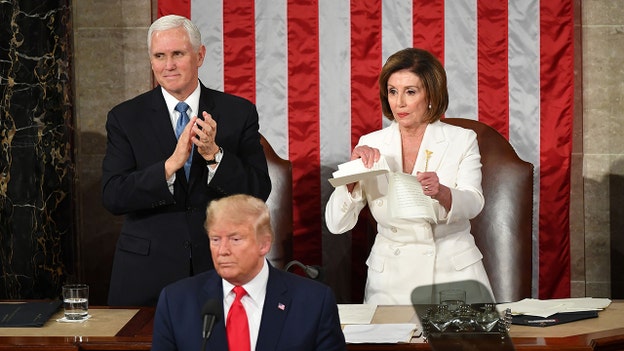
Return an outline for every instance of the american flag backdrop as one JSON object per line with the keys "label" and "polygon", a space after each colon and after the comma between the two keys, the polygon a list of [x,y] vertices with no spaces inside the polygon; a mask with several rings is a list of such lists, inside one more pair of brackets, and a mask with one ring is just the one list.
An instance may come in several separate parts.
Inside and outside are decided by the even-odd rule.
{"label": "american flag backdrop", "polygon": [[207,49],[207,57],[200,71],[200,80],[209,87],[242,96],[256,103],[259,111],[261,131],[279,155],[293,163],[294,258],[310,264],[322,264],[322,239],[328,231],[323,222],[324,204],[332,190],[327,180],[338,164],[348,160],[351,150],[361,135],[386,126],[379,102],[377,79],[381,67],[389,55],[405,47],[421,47],[434,53],[446,67],[449,83],[450,105],[445,118],[459,117],[479,120],[493,127],[509,139],[521,158],[535,165],[533,296],[541,298],[569,297],[570,291],[569,211],[574,82],[573,31],[573,0],[210,0],[158,0],[158,16],[174,13],[186,16],[199,26]]}

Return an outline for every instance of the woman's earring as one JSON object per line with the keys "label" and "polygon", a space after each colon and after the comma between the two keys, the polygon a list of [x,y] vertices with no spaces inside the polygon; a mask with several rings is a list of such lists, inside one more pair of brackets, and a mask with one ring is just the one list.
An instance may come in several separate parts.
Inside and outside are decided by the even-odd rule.
{"label": "woman's earring", "polygon": [[431,109],[432,105],[430,104],[429,103],[428,108]]}

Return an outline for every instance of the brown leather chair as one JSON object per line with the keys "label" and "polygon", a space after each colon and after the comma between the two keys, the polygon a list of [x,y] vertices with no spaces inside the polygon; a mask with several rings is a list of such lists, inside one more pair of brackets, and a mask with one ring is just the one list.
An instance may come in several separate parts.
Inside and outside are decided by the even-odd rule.
{"label": "brown leather chair", "polygon": [[481,155],[482,169],[482,184],[485,202],[482,212],[471,221],[473,235],[484,257],[484,264],[492,286],[496,302],[517,301],[531,296],[532,276],[532,223],[533,201],[533,165],[520,159],[510,143],[494,129],[479,121],[459,118],[446,118],[444,122],[476,131]]}
{"label": "brown leather chair", "polygon": [[269,174],[271,180],[272,188],[270,195],[266,202],[270,210],[272,225],[275,237],[270,251],[267,257],[274,267],[281,269],[292,259],[293,216],[292,207],[292,165],[290,161],[282,159],[274,150],[263,136],[261,136],[261,142],[266,156]]}

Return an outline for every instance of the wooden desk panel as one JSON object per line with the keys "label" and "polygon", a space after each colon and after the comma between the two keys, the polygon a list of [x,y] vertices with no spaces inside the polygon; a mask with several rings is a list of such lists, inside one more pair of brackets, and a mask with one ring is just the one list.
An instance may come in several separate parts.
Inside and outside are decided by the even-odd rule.
{"label": "wooden desk panel", "polygon": [[90,307],[90,314],[94,317],[83,323],[60,323],[55,321],[62,316],[62,311],[56,314],[41,328],[0,328],[0,351],[9,350],[17,350],[28,351],[32,350],[55,351],[97,350],[101,351],[126,350],[139,351],[151,349],[154,308],[121,309],[102,307]]}
{"label": "wooden desk panel", "polygon": [[[599,314],[598,318],[542,328],[512,325],[510,333],[516,350],[597,350],[601,351],[624,350],[624,301],[617,301]],[[139,308],[126,324],[113,336],[36,336],[8,335],[6,330],[2,331],[5,336],[0,336],[0,351],[16,350],[20,351],[78,351],[83,350],[106,351],[148,351],[151,347],[151,337],[154,312],[154,308]],[[407,322],[414,319],[412,306],[380,306],[372,320],[376,323]],[[382,351],[387,350],[431,350],[430,345],[415,338],[411,344],[349,344],[348,350]],[[100,309],[109,309],[106,307],[91,307],[95,312]],[[40,328],[32,329],[41,331]],[[94,333],[82,333],[86,335]]]}

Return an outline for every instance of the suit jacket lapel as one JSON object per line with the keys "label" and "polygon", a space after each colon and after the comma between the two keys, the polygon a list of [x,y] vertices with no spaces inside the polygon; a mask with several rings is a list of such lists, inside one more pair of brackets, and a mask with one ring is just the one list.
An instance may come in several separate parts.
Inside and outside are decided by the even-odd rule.
{"label": "suit jacket lapel", "polygon": [[[443,130],[443,126],[442,122],[437,121],[428,126],[423,138],[417,159],[416,164],[412,173],[414,175],[419,171],[425,171],[425,166],[427,166],[427,171],[432,171],[437,172],[441,162],[449,146],[449,142]],[[430,152],[428,164],[426,160],[426,151]]]}
{"label": "suit jacket lapel", "polygon": [[267,284],[267,290],[262,315],[262,319],[258,335],[257,345],[256,350],[273,350],[277,349],[278,342],[280,338],[282,330],[290,309],[292,298],[283,279],[283,272],[280,272],[269,264],[269,276]]}
{"label": "suit jacket lapel", "polygon": [[151,130],[152,136],[162,141],[160,144],[162,153],[168,156],[170,156],[176,145],[177,141],[171,122],[170,115],[165,101],[161,91],[161,87],[159,86],[152,90],[150,109],[149,113],[153,117],[149,119],[151,123],[146,128]]}
{"label": "suit jacket lapel", "polygon": [[[151,117],[148,124],[145,128],[149,130],[150,137],[159,140],[160,151],[164,158],[165,159],[171,155],[175,149],[177,142],[177,138],[171,122],[170,115],[166,103],[162,94],[161,87],[158,86],[152,90],[150,98],[151,100],[149,113]],[[182,168],[176,172],[176,182],[180,181],[180,183],[185,191],[187,190],[188,184]]]}
{"label": "suit jacket lapel", "polygon": [[[420,147],[418,156],[412,172],[413,175],[420,171],[421,172],[425,170],[425,164],[427,163],[427,171],[437,171],[445,153],[446,153],[449,145],[449,141],[444,133],[442,122],[438,121],[429,125],[426,130]],[[388,133],[386,133],[383,139],[384,148],[381,152],[385,155],[391,169],[398,170],[402,170],[402,154],[401,137],[397,121],[392,123]],[[426,152],[428,149],[431,153],[428,163],[426,160]]]}

